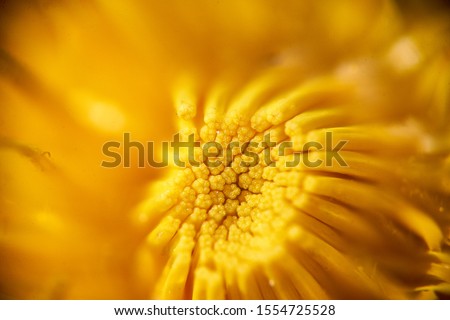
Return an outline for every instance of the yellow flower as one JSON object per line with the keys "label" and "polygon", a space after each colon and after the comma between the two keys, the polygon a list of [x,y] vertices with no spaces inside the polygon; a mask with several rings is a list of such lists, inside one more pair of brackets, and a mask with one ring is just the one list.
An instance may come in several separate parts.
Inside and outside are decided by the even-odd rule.
{"label": "yellow flower", "polygon": [[[195,1],[116,1],[98,0],[87,3],[72,0],[53,2],[34,0],[21,5],[7,0],[0,16],[1,175],[2,187],[0,222],[0,298],[44,298],[273,299],[444,298],[450,296],[450,140],[448,14],[441,2],[365,1]],[[171,162],[168,168],[138,168],[136,153],[132,153],[132,167],[103,168],[102,146],[110,140],[122,140],[124,131],[140,142],[153,141],[157,147],[179,132],[184,140],[192,134],[202,147],[213,141],[225,147],[234,142],[249,148],[234,150],[222,165],[212,166],[197,150],[193,156],[201,164],[182,168]],[[259,164],[246,167],[248,150],[252,150]],[[268,133],[275,146],[262,145]],[[274,164],[265,163],[268,153]],[[190,155],[181,152],[181,160]]]}

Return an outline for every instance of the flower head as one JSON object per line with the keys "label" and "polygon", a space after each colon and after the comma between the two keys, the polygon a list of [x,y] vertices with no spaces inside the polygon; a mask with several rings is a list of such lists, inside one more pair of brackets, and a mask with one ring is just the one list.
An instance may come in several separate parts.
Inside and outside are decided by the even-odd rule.
{"label": "flower head", "polygon": [[[3,192],[0,239],[2,261],[0,297],[225,299],[438,298],[450,295],[450,202],[449,59],[447,14],[443,6],[397,1],[310,1],[262,2],[258,1],[196,2],[195,6],[179,1],[158,2],[64,1],[57,3],[35,0],[26,5],[6,3],[8,13],[1,24],[0,91],[3,100],[1,138]],[[192,138],[200,147],[171,154],[188,165],[179,167],[172,160],[168,168],[101,168],[102,143],[120,138],[123,132],[132,132],[136,140],[160,142],[178,133],[182,142]]]}

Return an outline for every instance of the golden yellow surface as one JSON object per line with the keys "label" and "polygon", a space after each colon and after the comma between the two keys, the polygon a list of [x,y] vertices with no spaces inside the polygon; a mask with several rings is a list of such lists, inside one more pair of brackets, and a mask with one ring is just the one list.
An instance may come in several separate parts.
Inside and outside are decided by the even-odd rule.
{"label": "golden yellow surface", "polygon": [[[232,0],[158,1],[80,0],[44,1],[0,1],[0,298],[7,299],[427,299],[450,297],[450,75],[449,10],[444,1],[333,0],[316,1]],[[291,141],[297,153],[307,141],[326,142],[326,132],[332,132],[334,141],[348,140],[341,153],[348,165],[285,168],[292,155],[275,157],[276,166],[239,167],[243,156],[235,153],[229,167],[170,168],[102,167],[102,145],[108,141],[121,141],[124,132],[129,132],[135,141],[168,142],[175,133],[194,134],[200,142],[261,141],[264,134],[270,132],[277,142]],[[325,152],[312,152],[310,160],[327,158]]]}

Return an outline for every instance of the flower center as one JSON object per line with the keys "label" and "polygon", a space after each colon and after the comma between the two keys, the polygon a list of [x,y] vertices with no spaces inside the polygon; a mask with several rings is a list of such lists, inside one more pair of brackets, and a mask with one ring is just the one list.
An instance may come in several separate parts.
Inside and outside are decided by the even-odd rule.
{"label": "flower center", "polygon": [[[308,271],[290,255],[290,251],[298,251],[299,242],[310,248],[316,239],[307,239],[302,227],[307,219],[313,226],[317,225],[314,220],[298,214],[298,209],[303,206],[303,186],[306,175],[303,166],[286,167],[285,162],[292,158],[295,148],[280,155],[279,150],[281,141],[294,141],[294,136],[302,140],[302,126],[309,124],[304,119],[312,119],[316,122],[325,116],[293,118],[328,95],[334,96],[342,89],[314,82],[268,103],[264,103],[260,100],[273,84],[263,77],[243,90],[243,95],[225,106],[217,96],[204,104],[202,125],[196,117],[196,104],[191,94],[180,94],[181,100],[176,103],[181,139],[187,141],[191,134],[200,144],[193,156],[198,165],[188,164],[186,168],[173,168],[172,173],[163,186],[153,185],[152,196],[143,210],[153,222],[152,230],[146,242],[155,250],[160,250],[164,269],[155,292],[158,298],[176,299],[181,298],[214,299],[248,297],[272,299],[305,296],[327,296]],[[204,152],[206,144],[210,144],[209,153],[217,156],[205,158]],[[182,160],[187,160],[188,154],[181,154]],[[265,144],[268,135],[272,144]],[[293,281],[292,276],[301,278]]]}

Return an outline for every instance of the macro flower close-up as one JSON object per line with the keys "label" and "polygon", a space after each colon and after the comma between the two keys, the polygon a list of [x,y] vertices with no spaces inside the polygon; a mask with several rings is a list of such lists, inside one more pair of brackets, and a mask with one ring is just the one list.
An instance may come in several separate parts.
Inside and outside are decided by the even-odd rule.
{"label": "macro flower close-up", "polygon": [[9,0],[0,2],[0,299],[450,299],[450,8],[446,1],[340,0],[233,1]]}

